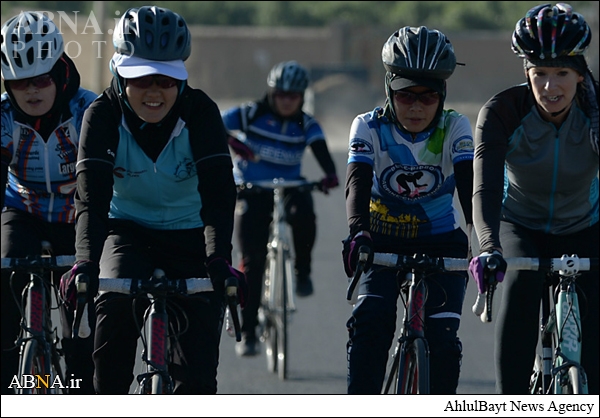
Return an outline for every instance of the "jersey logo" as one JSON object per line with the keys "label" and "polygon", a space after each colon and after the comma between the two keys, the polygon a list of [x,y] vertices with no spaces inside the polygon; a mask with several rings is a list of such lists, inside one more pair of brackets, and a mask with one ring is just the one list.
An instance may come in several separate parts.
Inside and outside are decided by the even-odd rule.
{"label": "jersey logo", "polygon": [[435,192],[441,187],[442,181],[442,173],[434,166],[407,166],[395,164],[384,171],[381,176],[381,184],[386,193],[400,199],[413,201],[424,198]]}
{"label": "jersey logo", "polygon": [[353,139],[350,145],[350,153],[355,154],[373,154],[373,148],[371,144],[365,141],[358,139]]}
{"label": "jersey logo", "polygon": [[471,137],[462,137],[454,141],[453,146],[453,151],[456,153],[472,153],[474,150],[473,141]]}
{"label": "jersey logo", "polygon": [[184,158],[184,160],[180,162],[177,166],[175,170],[175,176],[178,182],[186,180],[196,175],[196,166],[191,158]]}

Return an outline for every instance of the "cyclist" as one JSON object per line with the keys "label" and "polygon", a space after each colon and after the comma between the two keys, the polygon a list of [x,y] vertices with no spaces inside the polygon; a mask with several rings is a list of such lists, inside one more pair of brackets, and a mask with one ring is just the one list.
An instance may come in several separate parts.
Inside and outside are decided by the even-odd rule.
{"label": "cyclist", "polygon": [[[303,111],[304,94],[309,82],[308,71],[294,60],[277,63],[271,70],[267,78],[268,90],[262,99],[229,109],[221,114],[228,132],[241,131],[240,139],[229,135],[229,143],[236,156],[234,160],[236,180],[247,182],[277,178],[301,179],[301,164],[305,148],[309,145],[326,176],[321,182],[322,190],[327,191],[339,185],[336,169],[328,149],[323,130],[315,118]],[[266,257],[266,249],[273,205],[272,192],[259,194],[239,195],[236,213],[237,235],[242,257],[241,264],[249,283],[249,299],[242,313],[242,341],[236,345],[236,353],[241,356],[257,355],[256,344],[257,339],[255,331]],[[288,191],[286,195],[286,219],[292,228],[295,253],[296,295],[306,297],[313,293],[311,274],[311,255],[316,237],[316,218],[311,191]]]}
{"label": "cyclist", "polygon": [[[386,71],[385,80],[386,101],[384,106],[357,116],[352,123],[349,138],[349,153],[346,182],[346,207],[350,236],[344,241],[343,260],[346,276],[352,277],[356,269],[359,246],[366,245],[371,251],[388,252],[411,256],[416,253],[438,256],[467,258],[469,239],[459,226],[460,216],[452,200],[456,188],[469,232],[471,222],[472,163],[473,149],[470,122],[466,117],[452,110],[445,110],[446,82],[457,65],[453,47],[444,33],[424,27],[406,26],[393,33],[383,46],[382,59]],[[359,284],[358,300],[347,323],[349,338],[347,345],[349,394],[381,394],[389,349],[394,337],[396,322],[396,304],[399,294],[395,271],[371,267],[372,255]],[[427,299],[425,303],[425,335],[430,351],[430,389],[432,394],[450,394],[456,392],[459,377],[462,347],[457,335],[466,285],[466,274],[433,274],[427,277]]]}
{"label": "cyclist", "polygon": [[[178,299],[178,315],[170,315],[171,325],[181,331],[181,321],[186,321],[187,329],[177,340],[173,349],[174,356],[169,367],[177,394],[213,394],[217,392],[217,370],[221,329],[225,309],[223,283],[229,276],[238,275],[230,266],[232,246],[231,242],[236,192],[226,134],[217,105],[202,91],[187,85],[188,74],[184,62],[191,53],[190,32],[183,18],[170,10],[153,6],[128,9],[116,25],[113,37],[115,52],[109,65],[113,76],[112,83],[90,107],[84,118],[77,170],[76,266],[62,278],[70,283],[78,272],[86,272],[97,290],[98,277],[148,279],[156,267],[163,269],[169,279],[210,276],[215,291],[205,295],[209,303],[197,298]],[[137,324],[142,321],[143,309],[129,297],[112,293],[102,293],[96,300],[97,323],[94,355],[96,392],[100,394],[127,394],[132,381],[138,333]]]}
{"label": "cyclist", "polygon": [[[41,241],[51,242],[54,255],[73,255],[75,251],[75,209],[73,199],[75,188],[75,169],[81,125],[84,111],[98,95],[80,87],[80,76],[74,63],[64,51],[63,37],[51,19],[38,12],[24,11],[6,21],[1,30],[1,73],[5,91],[1,98],[2,115],[1,166],[1,206],[1,257],[23,257],[41,254]],[[9,276],[2,272],[2,393],[14,393],[8,387],[12,378],[17,374],[19,350],[15,343],[20,331],[20,312],[13,295],[19,296],[28,281],[28,275],[16,274],[11,285]],[[61,343],[65,353],[66,377],[80,379],[80,389],[69,389],[70,394],[93,394],[93,364],[92,360],[93,338],[71,340],[72,311],[61,304],[61,317],[63,333]]]}
{"label": "cyclist", "polygon": [[[502,257],[559,257],[564,254],[576,254],[581,257],[598,257],[598,83],[594,79],[583,55],[591,40],[590,28],[581,14],[574,12],[569,4],[560,3],[554,6],[543,4],[530,9],[518,22],[512,36],[512,50],[523,59],[526,83],[508,88],[492,97],[479,111],[475,140],[473,215],[474,223],[482,254],[471,261],[480,264],[491,254],[501,263],[501,281],[505,268]],[[507,273],[503,281],[503,296],[496,324],[495,350],[496,388],[500,394],[527,394],[534,362],[539,326],[539,312],[545,273],[520,271]],[[587,373],[590,393],[598,394],[598,272],[582,274],[577,280],[581,306],[583,343],[582,364]]]}

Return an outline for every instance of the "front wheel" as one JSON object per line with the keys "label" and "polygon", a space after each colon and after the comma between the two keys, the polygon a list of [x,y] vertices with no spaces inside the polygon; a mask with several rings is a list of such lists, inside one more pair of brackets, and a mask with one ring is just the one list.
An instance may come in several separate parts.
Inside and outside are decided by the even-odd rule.
{"label": "front wheel", "polygon": [[429,394],[429,359],[427,346],[425,341],[421,338],[417,338],[413,341],[405,344],[402,349],[399,364],[397,394]]}
{"label": "front wheel", "polygon": [[277,334],[276,338],[277,344],[277,369],[279,378],[284,381],[287,377],[287,371],[288,325],[288,281],[286,265],[288,262],[289,254],[286,250],[278,252],[277,274],[279,282],[276,298],[276,310],[277,314],[276,321]]}
{"label": "front wheel", "polygon": [[54,380],[56,376],[52,376],[52,374],[49,356],[42,352],[39,348],[38,340],[32,339],[25,342],[21,352],[18,376],[20,386],[16,391],[17,394],[52,394],[55,392],[53,388]]}

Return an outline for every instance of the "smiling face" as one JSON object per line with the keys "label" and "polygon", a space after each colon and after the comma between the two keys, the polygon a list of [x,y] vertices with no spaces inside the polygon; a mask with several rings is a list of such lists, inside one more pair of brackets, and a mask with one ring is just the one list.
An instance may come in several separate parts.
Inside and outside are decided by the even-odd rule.
{"label": "smiling face", "polygon": [[570,107],[577,91],[577,85],[585,78],[572,68],[560,67],[534,67],[527,70],[527,75],[531,83],[533,94],[538,105],[543,111],[541,114],[544,119],[551,122],[562,122],[568,114],[568,112],[563,112],[556,116],[551,116],[552,113],[559,112]]}
{"label": "smiling face", "polygon": [[43,116],[52,109],[56,96],[56,86],[53,81],[50,84],[44,87],[37,87],[35,83],[28,83],[24,89],[20,90],[14,88],[11,90],[18,106],[23,112],[30,116],[36,117]]}
{"label": "smiling face", "polygon": [[[173,80],[168,77],[162,76],[147,76],[157,78],[147,87],[139,87],[149,83],[136,83],[126,80],[126,86],[125,91],[129,102],[133,110],[139,118],[149,123],[157,123],[164,119],[170,111],[175,103],[178,95],[176,82],[167,83],[168,80]],[[139,80],[146,78],[142,76]]]}
{"label": "smiling face", "polygon": [[[393,104],[398,122],[409,132],[413,134],[423,132],[430,124],[436,115],[440,99],[438,95],[429,88],[424,86],[416,86],[397,91],[399,93],[393,92]],[[412,100],[408,100],[405,94],[406,92],[418,95],[427,92],[427,99],[425,105],[422,100],[416,100],[411,104],[406,104]]]}

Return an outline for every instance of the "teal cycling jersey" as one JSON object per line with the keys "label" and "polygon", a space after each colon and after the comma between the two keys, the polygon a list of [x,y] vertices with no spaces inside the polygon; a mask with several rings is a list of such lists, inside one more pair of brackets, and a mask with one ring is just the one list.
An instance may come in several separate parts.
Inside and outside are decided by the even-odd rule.
{"label": "teal cycling jersey", "polygon": [[119,129],[119,140],[113,168],[114,179],[113,196],[110,205],[109,218],[130,219],[148,228],[164,230],[200,228],[204,225],[200,217],[201,200],[198,190],[198,179],[189,139],[189,132],[183,121],[179,119],[165,148],[154,162],[144,153],[123,122]]}
{"label": "teal cycling jersey", "polygon": [[58,125],[45,141],[33,127],[15,121],[15,113],[7,93],[2,94],[1,101],[2,112],[1,119],[2,128],[1,143],[4,152],[10,156],[10,160],[4,206],[21,210],[45,221],[53,223],[75,223],[74,193],[76,186],[76,176],[75,167],[77,159],[80,132],[84,112],[98,95],[80,87],[78,91],[69,103],[71,117]]}
{"label": "teal cycling jersey", "polygon": [[400,131],[397,127],[378,115],[379,107],[373,111],[357,116],[351,125],[348,163],[366,163],[373,167],[373,184],[371,192],[370,215],[370,226],[372,232],[404,238],[414,238],[440,234],[456,230],[460,225],[460,216],[453,203],[456,186],[454,175],[454,163],[473,160],[473,141],[470,123],[466,117],[452,110],[444,110],[437,126],[429,131],[417,134],[414,138],[409,134]]}

